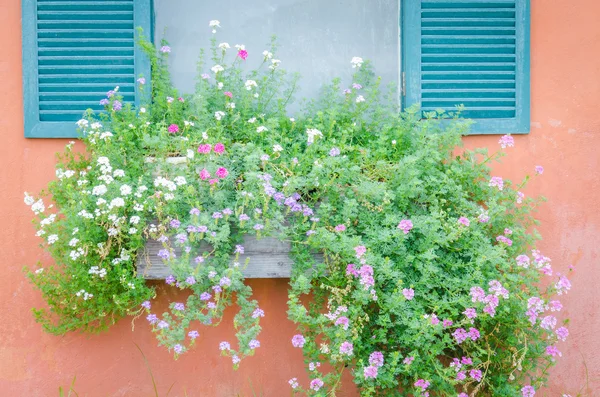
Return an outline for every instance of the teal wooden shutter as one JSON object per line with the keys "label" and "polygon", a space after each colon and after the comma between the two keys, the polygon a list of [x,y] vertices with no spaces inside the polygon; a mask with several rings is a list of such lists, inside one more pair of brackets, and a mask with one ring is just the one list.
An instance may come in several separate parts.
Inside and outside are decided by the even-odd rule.
{"label": "teal wooden shutter", "polygon": [[476,120],[471,132],[483,134],[506,133],[528,133],[530,128],[529,47],[529,0],[404,0],[402,4],[402,59],[404,78],[404,107],[419,103],[423,112],[441,109],[452,112],[460,103],[466,107],[463,116]]}
{"label": "teal wooden shutter", "polygon": [[22,0],[24,116],[25,137],[37,138],[77,137],[76,124],[86,109],[102,110],[99,101],[105,97],[107,91],[118,85],[125,101],[133,102],[139,99],[136,77],[140,75],[150,78],[149,62],[135,44],[136,27],[141,26],[148,36],[151,30],[151,0],[78,0],[64,1],[42,0]]}

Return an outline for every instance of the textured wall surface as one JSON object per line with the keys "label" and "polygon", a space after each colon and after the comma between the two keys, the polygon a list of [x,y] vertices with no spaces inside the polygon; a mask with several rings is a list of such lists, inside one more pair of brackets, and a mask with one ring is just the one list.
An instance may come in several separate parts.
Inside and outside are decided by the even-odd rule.
{"label": "textured wall surface", "polygon": [[[71,334],[61,337],[45,334],[32,318],[29,308],[42,304],[40,296],[25,280],[21,268],[39,261],[50,262],[39,246],[30,222],[31,212],[23,203],[23,191],[38,192],[53,176],[54,153],[64,146],[65,140],[28,140],[23,137],[21,72],[20,1],[0,0],[0,36],[4,38],[0,47],[0,127],[3,143],[0,147],[0,251],[2,274],[0,281],[0,309],[4,317],[0,323],[0,394],[7,396],[57,396],[59,385],[67,386],[76,375],[79,396],[154,396],[150,375],[135,344],[139,345],[147,357],[161,396],[174,384],[171,396],[260,396],[288,396],[287,379],[296,376],[306,385],[300,350],[291,348],[290,340],[295,328],[286,318],[286,280],[251,280],[255,296],[267,314],[263,322],[262,347],[234,373],[228,359],[219,357],[218,341],[233,338],[231,309],[220,327],[204,330],[198,349],[174,362],[165,350],[159,348],[144,321],[136,321],[133,331],[131,319],[124,319],[108,332],[100,335]],[[552,259],[555,270],[565,272],[570,264],[575,266],[572,292],[563,299],[565,315],[571,318],[571,337],[562,345],[563,357],[552,371],[549,389],[537,395],[558,396],[564,393],[600,396],[600,269],[598,265],[600,250],[600,73],[600,30],[598,26],[600,3],[596,0],[532,0],[531,47],[532,130],[529,135],[516,137],[516,146],[496,169],[495,174],[514,179],[532,171],[535,165],[542,164],[547,170],[528,187],[527,195],[544,194],[549,200],[538,213],[544,238],[539,248]],[[498,136],[466,137],[466,146],[497,147]],[[165,306],[176,294],[160,285],[158,305]],[[350,386],[338,395],[353,395]],[[201,24],[212,17],[201,18]]]}

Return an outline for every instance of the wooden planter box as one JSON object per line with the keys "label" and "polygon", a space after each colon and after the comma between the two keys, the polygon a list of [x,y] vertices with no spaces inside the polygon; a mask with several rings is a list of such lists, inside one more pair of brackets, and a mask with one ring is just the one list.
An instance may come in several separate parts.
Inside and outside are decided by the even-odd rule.
{"label": "wooden planter box", "polygon": [[[238,261],[242,264],[249,258],[249,262],[243,273],[246,278],[290,278],[292,262],[289,256],[290,248],[290,244],[279,240],[273,237],[265,237],[257,240],[255,236],[248,235],[244,239],[243,244],[245,253],[241,255]],[[137,271],[139,276],[148,279],[164,279],[171,274],[170,268],[163,263],[162,259],[158,257],[157,252],[164,247],[160,242],[153,240],[148,240],[144,249],[138,254],[137,261]]]}

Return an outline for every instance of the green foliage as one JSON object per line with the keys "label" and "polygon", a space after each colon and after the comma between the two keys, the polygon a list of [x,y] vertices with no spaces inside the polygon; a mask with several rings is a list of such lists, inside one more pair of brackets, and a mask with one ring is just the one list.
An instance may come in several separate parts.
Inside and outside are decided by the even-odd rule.
{"label": "green foliage", "polygon": [[[75,154],[70,144],[59,160],[57,179],[48,185],[57,215],[48,215],[30,195],[26,199],[38,216],[39,233],[56,264],[48,269],[27,272],[50,306],[35,311],[37,319],[51,332],[104,329],[122,315],[138,313],[142,302],[160,344],[173,351],[176,357],[194,346],[200,325],[219,325],[225,309],[235,303],[239,310],[234,319],[238,347],[224,341],[220,347],[236,368],[243,357],[256,353],[262,312],[243,279],[243,269],[253,261],[242,261],[244,235],[273,236],[291,242],[294,264],[289,295],[289,318],[297,324],[300,333],[293,344],[302,347],[312,382],[304,391],[321,396],[339,389],[342,372],[351,371],[362,395],[459,395],[520,396],[523,386],[544,384],[546,370],[554,361],[545,348],[558,340],[551,314],[550,294],[569,290],[568,280],[562,277],[543,291],[538,287],[541,273],[551,274],[549,259],[533,250],[533,259],[514,259],[532,248],[537,236],[532,212],[541,200],[523,199],[519,192],[529,177],[517,186],[491,177],[489,164],[505,154],[461,149],[461,136],[469,127],[470,122],[438,113],[420,121],[418,108],[399,112],[392,89],[386,96],[367,62],[357,64],[350,89],[339,78],[323,89],[322,97],[307,102],[303,111],[291,118],[286,109],[294,95],[298,79],[285,73],[274,56],[274,40],[258,69],[245,72],[245,60],[214,40],[211,52],[212,74],[206,74],[203,52],[198,63],[198,81],[193,95],[180,95],[169,81],[167,55],[144,40],[140,44],[151,60],[153,76],[143,89],[149,90],[148,101],[138,109],[120,103],[119,91],[109,93],[104,114],[88,114],[79,122],[87,153]],[[134,262],[147,237],[164,244],[159,254],[174,272],[166,282],[189,292],[185,302],[173,302],[159,318],[147,301],[154,293],[136,275]],[[503,146],[513,138],[502,137]]]}

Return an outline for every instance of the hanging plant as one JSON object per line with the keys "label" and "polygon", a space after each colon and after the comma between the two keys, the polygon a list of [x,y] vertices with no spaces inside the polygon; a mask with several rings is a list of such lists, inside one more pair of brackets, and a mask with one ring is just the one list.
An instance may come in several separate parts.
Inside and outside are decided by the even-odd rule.
{"label": "hanging plant", "polygon": [[[299,326],[290,343],[304,352],[310,382],[302,387],[296,377],[288,381],[294,391],[323,396],[338,389],[343,371],[350,371],[362,395],[465,396],[533,396],[546,379],[546,371],[560,354],[559,345],[568,335],[568,330],[556,316],[563,306],[552,296],[566,293],[571,288],[566,276],[551,271],[550,260],[534,248],[536,220],[530,214],[542,200],[525,197],[521,191],[529,177],[517,185],[492,173],[489,164],[503,156],[515,144],[511,135],[500,138],[501,150],[489,155],[484,148],[472,151],[461,148],[461,135],[468,131],[470,122],[438,113],[422,117],[417,108],[399,112],[394,90],[384,94],[367,61],[355,56],[350,62],[355,72],[349,85],[337,79],[291,118],[287,110],[296,90],[298,77],[286,75],[276,55],[275,43],[261,54],[218,42],[213,36],[210,65],[200,55],[198,81],[193,95],[180,95],[171,85],[166,61],[171,51],[166,42],[157,50],[143,38],[140,43],[151,60],[153,74],[147,82],[141,75],[138,83],[147,96],[140,108],[123,103],[117,87],[101,101],[106,110],[98,114],[88,113],[78,122],[86,152],[76,153],[71,142],[58,162],[56,176],[40,199],[26,194],[25,201],[36,215],[37,233],[56,264],[27,271],[30,279],[41,291],[49,307],[33,311],[47,331],[59,334],[74,330],[101,331],[123,316],[144,313],[159,341],[176,356],[190,352],[203,326],[218,326],[225,308],[234,304],[239,309],[234,319],[237,340],[198,349],[220,349],[236,366],[260,347],[260,319],[267,315],[251,297],[251,288],[244,283],[243,270],[252,260],[241,261],[244,237],[275,237],[290,243],[293,262],[287,316]],[[167,313],[154,313],[151,302],[154,292],[136,273],[136,257],[150,238],[163,244],[157,254],[172,271],[165,283],[189,291],[186,301],[172,302]],[[260,58],[260,67],[247,71],[246,63]],[[219,21],[210,22],[214,33]]]}

